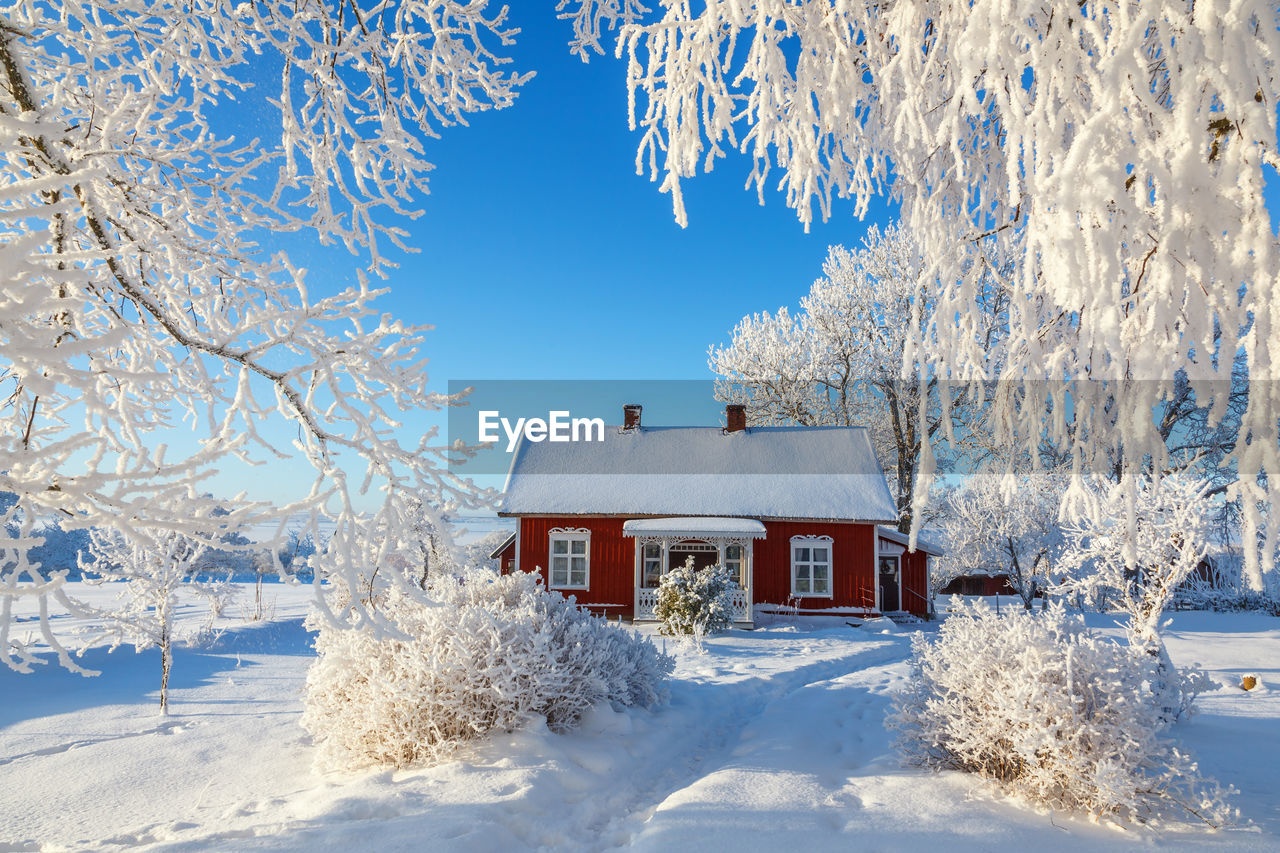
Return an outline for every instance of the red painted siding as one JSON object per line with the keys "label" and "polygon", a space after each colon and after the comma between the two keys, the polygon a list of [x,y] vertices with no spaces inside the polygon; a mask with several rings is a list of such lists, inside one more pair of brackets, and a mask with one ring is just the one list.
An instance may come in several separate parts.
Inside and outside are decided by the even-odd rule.
{"label": "red painted siding", "polygon": [[501,574],[508,574],[514,570],[515,558],[515,540],[514,539],[498,553],[498,563]]}
{"label": "red painted siding", "polygon": [[1010,595],[1017,594],[1009,583],[1007,574],[997,574],[995,575],[964,575],[956,577],[940,590],[940,595],[950,595],[954,594],[991,596],[996,595]]}
{"label": "red painted siding", "polygon": [[926,552],[919,550],[913,553],[905,553],[900,556],[902,592],[902,608],[911,613],[922,616],[928,615],[928,575],[927,562],[930,557]]}
{"label": "red painted siding", "polygon": [[[832,536],[832,598],[807,597],[799,601],[800,611],[839,608],[874,610],[877,579],[874,558],[874,525],[849,522],[810,521],[765,521],[766,538],[753,542],[753,603],[785,605],[791,595],[791,537],[796,536]],[[520,522],[518,565],[524,572],[537,570],[548,583],[549,537],[552,528],[585,528],[591,532],[589,588],[582,590],[565,590],[563,594],[575,596],[578,602],[588,606],[611,605],[599,608],[610,617],[633,615],[635,586],[635,541],[623,535],[623,517],[569,517],[521,517]],[[923,551],[902,555],[902,608],[917,614],[927,614],[927,555]]]}
{"label": "red painted siding", "polygon": [[755,604],[785,605],[791,595],[791,537],[796,536],[832,536],[832,598],[808,597],[800,600],[800,609],[857,608],[875,610],[874,541],[873,525],[837,522],[766,521],[767,538],[756,540],[753,547],[754,565],[753,574]]}
{"label": "red painted siding", "polygon": [[575,596],[583,605],[622,605],[600,608],[609,617],[623,616],[629,618],[633,615],[635,566],[634,555],[634,539],[622,536],[624,518],[524,517],[520,519],[520,534],[518,538],[520,549],[518,567],[524,571],[538,570],[546,585],[549,580],[549,535],[552,528],[585,528],[591,531],[590,543],[589,586],[584,590],[565,590],[563,594]]}

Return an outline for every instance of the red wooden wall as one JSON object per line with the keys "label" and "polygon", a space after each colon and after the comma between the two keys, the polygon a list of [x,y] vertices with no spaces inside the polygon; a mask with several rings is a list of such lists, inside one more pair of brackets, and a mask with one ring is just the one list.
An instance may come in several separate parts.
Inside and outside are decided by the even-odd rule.
{"label": "red wooden wall", "polygon": [[565,596],[574,595],[579,603],[589,605],[621,605],[601,608],[597,611],[611,617],[622,616],[630,618],[634,611],[635,539],[622,536],[624,518],[536,517],[522,517],[520,523],[518,567],[524,571],[539,570],[545,586],[549,580],[549,532],[553,527],[590,529],[589,587],[584,590],[563,590]]}
{"label": "red wooden wall", "polygon": [[940,595],[950,595],[954,594],[987,596],[1016,594],[1013,588],[1008,581],[1008,576],[1004,574],[994,575],[965,575],[954,578],[940,590]]}
{"label": "red wooden wall", "polygon": [[[753,542],[754,604],[784,605],[791,596],[790,546],[792,536],[832,536],[833,597],[800,599],[800,611],[836,608],[874,609],[877,578],[874,560],[874,525],[845,522],[765,521],[767,538]],[[609,617],[634,615],[635,539],[623,536],[624,517],[522,517],[520,523],[518,567],[525,571],[539,570],[545,584],[548,580],[549,533],[552,528],[586,528],[591,531],[589,588],[563,591],[585,605],[614,605],[598,608]],[[901,583],[904,609],[917,614],[927,613],[926,553],[903,554]]]}
{"label": "red wooden wall", "polygon": [[909,552],[900,555],[901,578],[901,604],[903,609],[917,615],[926,615],[928,611],[928,586],[927,561],[930,556],[923,551],[918,550],[913,553]]}
{"label": "red wooden wall", "polygon": [[499,569],[501,574],[507,574],[514,570],[515,558],[515,541],[514,539],[500,551],[497,558]]}
{"label": "red wooden wall", "polygon": [[766,521],[767,538],[753,543],[753,564],[754,600],[756,604],[785,604],[791,596],[791,536],[832,536],[832,598],[808,597],[800,600],[800,610],[820,610],[832,608],[856,608],[875,609],[875,589],[873,527],[867,523]]}

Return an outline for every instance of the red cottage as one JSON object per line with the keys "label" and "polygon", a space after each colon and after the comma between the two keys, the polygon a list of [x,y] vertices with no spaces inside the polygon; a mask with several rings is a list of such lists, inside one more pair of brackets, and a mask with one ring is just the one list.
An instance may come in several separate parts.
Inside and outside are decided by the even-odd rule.
{"label": "red cottage", "polygon": [[785,427],[746,428],[741,407],[727,406],[727,427],[643,427],[638,406],[627,406],[622,427],[605,427],[602,441],[521,442],[515,447],[499,515],[518,519],[516,532],[493,553],[503,570],[539,571],[549,589],[562,591],[597,612],[641,621],[652,619],[659,580],[665,572],[692,557],[697,567],[723,563],[737,576],[736,623],[749,626],[761,611],[862,615],[905,612],[921,615],[928,613],[927,560],[938,551],[922,544],[912,553],[905,535],[878,525],[895,523],[895,508],[865,428]]}

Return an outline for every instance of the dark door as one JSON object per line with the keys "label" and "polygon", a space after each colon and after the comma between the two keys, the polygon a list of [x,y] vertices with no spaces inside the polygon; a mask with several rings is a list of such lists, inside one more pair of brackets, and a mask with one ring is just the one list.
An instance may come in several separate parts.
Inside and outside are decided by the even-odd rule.
{"label": "dark door", "polygon": [[880,556],[879,561],[879,577],[881,612],[895,612],[901,610],[899,579],[899,556]]}
{"label": "dark door", "polygon": [[716,564],[718,559],[718,550],[715,546],[705,543],[680,542],[674,543],[669,547],[668,570],[683,566],[689,557],[693,557],[695,569],[701,570]]}

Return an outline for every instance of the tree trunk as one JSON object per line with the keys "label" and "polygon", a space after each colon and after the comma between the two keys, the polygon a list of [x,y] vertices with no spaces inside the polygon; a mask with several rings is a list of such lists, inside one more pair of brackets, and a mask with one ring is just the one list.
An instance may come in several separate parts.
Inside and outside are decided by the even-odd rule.
{"label": "tree trunk", "polygon": [[1137,653],[1144,653],[1157,659],[1157,679],[1151,686],[1153,697],[1162,716],[1169,723],[1177,721],[1183,714],[1183,698],[1179,683],[1179,674],[1168,653],[1167,648],[1159,634],[1136,628],[1131,621],[1128,631],[1129,644]]}
{"label": "tree trunk", "polygon": [[167,629],[161,641],[162,675],[160,696],[161,714],[168,715],[168,699],[167,692],[172,663],[171,641]]}
{"label": "tree trunk", "polygon": [[161,651],[162,673],[160,696],[160,709],[161,715],[168,715],[168,697],[167,692],[169,678],[172,666],[171,628],[169,604],[166,600],[161,606],[159,614],[161,622],[160,647]]}

